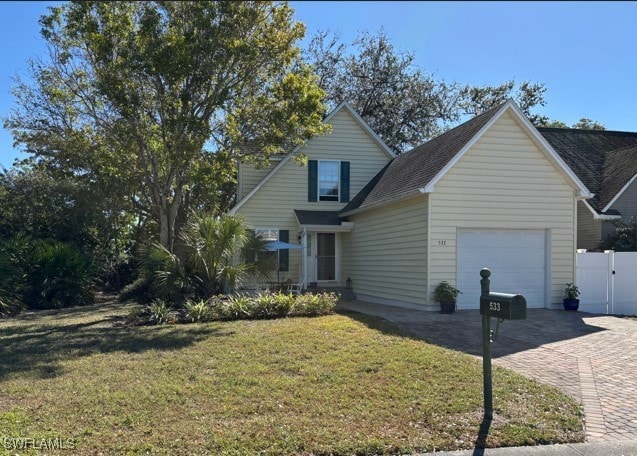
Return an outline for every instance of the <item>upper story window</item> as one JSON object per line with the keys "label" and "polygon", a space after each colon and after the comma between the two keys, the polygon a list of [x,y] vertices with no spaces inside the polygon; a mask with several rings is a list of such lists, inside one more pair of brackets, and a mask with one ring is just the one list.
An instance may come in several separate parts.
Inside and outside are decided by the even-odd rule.
{"label": "upper story window", "polygon": [[339,201],[340,163],[339,161],[319,161],[318,171],[319,201]]}
{"label": "upper story window", "polygon": [[328,160],[308,160],[308,202],[314,202],[321,201],[347,203],[350,197],[350,161]]}

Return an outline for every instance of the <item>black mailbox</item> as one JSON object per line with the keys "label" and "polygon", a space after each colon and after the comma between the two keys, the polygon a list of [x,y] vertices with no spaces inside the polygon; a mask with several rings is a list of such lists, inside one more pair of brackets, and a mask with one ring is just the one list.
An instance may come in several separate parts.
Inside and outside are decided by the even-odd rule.
{"label": "black mailbox", "polygon": [[522,295],[516,294],[498,293],[492,292],[487,295],[480,298],[480,314],[507,320],[526,319],[526,300]]}

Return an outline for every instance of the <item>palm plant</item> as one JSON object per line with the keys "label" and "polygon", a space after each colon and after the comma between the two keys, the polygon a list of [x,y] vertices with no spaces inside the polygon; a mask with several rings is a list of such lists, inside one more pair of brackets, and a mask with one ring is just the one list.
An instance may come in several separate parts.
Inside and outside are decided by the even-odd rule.
{"label": "palm plant", "polygon": [[220,217],[193,215],[191,220],[184,228],[178,238],[176,249],[180,254],[170,252],[164,247],[158,244],[152,245],[147,254],[144,263],[145,268],[150,274],[156,289],[165,296],[172,294],[185,298],[192,294],[204,300],[216,294],[227,292],[235,287],[239,281],[254,277],[263,277],[271,271],[273,264],[265,259],[263,241],[255,237],[248,229],[244,220],[238,217],[225,215]]}
{"label": "palm plant", "polygon": [[194,289],[191,277],[186,265],[178,255],[169,251],[166,247],[158,243],[153,243],[145,251],[142,260],[142,266],[148,275],[153,291],[161,296],[171,300],[177,300],[186,296],[192,293]]}

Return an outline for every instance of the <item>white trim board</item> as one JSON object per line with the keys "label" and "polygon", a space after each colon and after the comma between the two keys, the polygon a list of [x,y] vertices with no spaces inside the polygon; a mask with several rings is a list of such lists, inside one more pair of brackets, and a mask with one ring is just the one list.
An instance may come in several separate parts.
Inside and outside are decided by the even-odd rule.
{"label": "white trim board", "polygon": [[621,189],[613,198],[602,210],[602,212],[605,212],[609,210],[619,198],[631,185],[635,180],[637,178],[637,174],[635,174]]}

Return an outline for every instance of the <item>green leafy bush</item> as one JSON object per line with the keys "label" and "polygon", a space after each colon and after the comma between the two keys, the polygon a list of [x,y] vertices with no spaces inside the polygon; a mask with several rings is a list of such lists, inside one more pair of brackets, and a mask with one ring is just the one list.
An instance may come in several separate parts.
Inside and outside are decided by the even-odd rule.
{"label": "green leafy bush", "polygon": [[613,221],[613,225],[615,226],[615,232],[608,235],[603,239],[599,246],[601,250],[613,250],[618,252],[637,251],[637,218],[631,218],[627,223],[620,220]]}
{"label": "green leafy bush", "polygon": [[147,304],[152,301],[151,286],[151,280],[146,277],[141,277],[123,288],[118,297],[119,302],[123,302],[130,299],[142,303]]}
{"label": "green leafy bush", "polygon": [[23,303],[28,308],[42,309],[67,307],[93,303],[92,263],[88,256],[82,254],[76,246],[55,240],[35,239],[29,236],[18,235],[2,243],[0,250],[0,308],[0,313],[11,313],[21,308]]}
{"label": "green leafy bush", "polygon": [[213,318],[219,320],[234,320],[250,318],[251,310],[254,302],[254,298],[248,296],[234,295],[235,296],[230,296],[226,299],[214,298],[210,300],[213,311]]}
{"label": "green leafy bush", "polygon": [[21,283],[19,271],[14,266],[14,258],[7,246],[3,246],[0,250],[0,317],[11,315],[19,312],[22,308],[22,302],[20,298],[21,290]]}
{"label": "green leafy bush", "polygon": [[258,295],[254,301],[253,307],[251,313],[252,318],[275,318],[287,316],[292,308],[293,308],[295,299],[293,295],[280,292],[276,293],[265,292]]}
{"label": "green leafy bush", "polygon": [[[280,318],[292,316],[317,316],[330,314],[334,309],[339,298],[334,292],[296,296],[291,294],[265,292],[256,296],[244,295],[217,296],[205,301],[186,301],[181,310],[181,322],[187,323],[220,320],[224,321],[250,319],[265,319]],[[128,324],[132,325],[173,323],[177,321],[177,311],[164,300],[155,298],[150,305],[133,311],[126,319]]]}
{"label": "green leafy bush", "polygon": [[163,300],[159,299],[155,299],[148,307],[149,321],[151,324],[162,325],[174,322],[173,311],[172,307]]}
{"label": "green leafy bush", "polygon": [[58,308],[90,304],[93,300],[91,261],[72,244],[66,244],[58,241],[42,240],[36,240],[30,252],[27,278],[23,298],[26,305],[31,308]]}
{"label": "green leafy bush", "polygon": [[312,294],[305,294],[295,297],[294,304],[291,310],[290,314],[296,316],[313,316],[326,315],[332,313],[339,299],[339,295],[333,292],[322,292],[324,293]]}
{"label": "green leafy bush", "polygon": [[204,322],[212,320],[213,314],[212,309],[208,303],[202,300],[199,301],[187,301],[184,305],[184,316],[187,321],[193,322]]}
{"label": "green leafy bush", "polygon": [[255,297],[238,295],[231,296],[224,300],[218,298],[212,303],[214,319],[226,320],[278,318],[289,316],[310,316],[327,315],[333,311],[339,298],[338,294],[332,293],[308,294],[298,296],[289,294],[264,292]]}

